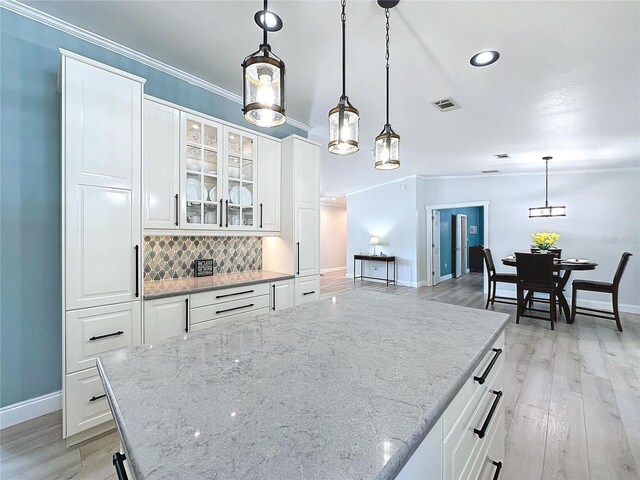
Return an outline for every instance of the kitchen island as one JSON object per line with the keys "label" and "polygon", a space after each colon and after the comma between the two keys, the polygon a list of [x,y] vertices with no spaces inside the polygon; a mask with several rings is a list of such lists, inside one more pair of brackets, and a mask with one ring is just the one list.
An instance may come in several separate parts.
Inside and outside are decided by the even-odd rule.
{"label": "kitchen island", "polygon": [[[352,479],[415,478],[413,473],[451,477],[477,469],[472,464],[486,453],[482,438],[499,421],[501,377],[503,334],[509,315],[386,294],[355,291],[346,294],[246,320],[223,322],[206,330],[106,354],[98,359],[98,368],[122,441],[129,469],[136,479]],[[497,436],[504,450],[504,431]],[[474,421],[477,433],[466,427]]]}

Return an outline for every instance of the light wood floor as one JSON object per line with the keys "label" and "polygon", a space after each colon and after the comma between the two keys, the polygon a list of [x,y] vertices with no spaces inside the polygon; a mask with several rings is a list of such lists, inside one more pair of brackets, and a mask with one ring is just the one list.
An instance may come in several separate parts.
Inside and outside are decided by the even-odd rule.
{"label": "light wood floor", "polygon": [[[547,322],[523,319],[520,325],[510,324],[506,331],[505,396],[507,435],[507,456],[501,479],[542,479],[593,480],[639,479],[640,459],[640,315],[623,314],[624,334],[616,331],[614,322],[578,316],[574,325],[568,325],[562,319],[552,333]],[[0,479],[7,480],[16,478],[33,479],[116,479],[110,457],[120,446],[115,430],[67,450],[62,440],[61,413],[57,412],[0,431]],[[330,297],[355,288],[384,292],[396,295],[413,295],[440,302],[483,308],[482,275],[474,274],[444,282],[435,287],[415,288],[385,285],[377,282],[355,282],[344,277],[344,271],[323,275],[321,282],[321,297]],[[497,304],[495,310],[513,314],[514,306]]]}

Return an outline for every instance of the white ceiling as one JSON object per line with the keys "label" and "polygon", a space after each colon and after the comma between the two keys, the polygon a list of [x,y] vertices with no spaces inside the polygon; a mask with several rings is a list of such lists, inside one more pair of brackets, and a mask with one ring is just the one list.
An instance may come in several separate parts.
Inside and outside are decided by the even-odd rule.
{"label": "white ceiling", "polygon": [[[543,171],[542,155],[553,155],[550,171],[634,167],[640,165],[640,2],[583,1],[441,2],[403,0],[391,13],[391,125],[401,136],[401,169],[389,172],[373,170],[371,155],[373,139],[384,126],[384,14],[374,1],[348,1],[348,82],[347,93],[361,114],[361,151],[356,155],[335,158],[323,149],[322,194],[334,196],[409,175],[464,175],[492,169],[507,173]],[[47,1],[25,2],[34,7],[190,73],[230,91],[241,94],[241,60],[257,48],[262,35],[253,22],[253,13],[261,7],[261,1]],[[326,112],[336,104],[340,95],[340,9],[338,1],[275,1],[269,4],[284,20],[284,30],[269,37],[274,52],[287,63],[288,115],[312,126],[311,137],[324,140],[327,134]],[[483,49],[497,49],[502,56],[496,64],[483,68],[470,67],[469,58]],[[463,109],[441,114],[429,102],[452,96]],[[509,152],[511,159],[497,160],[492,154]]]}

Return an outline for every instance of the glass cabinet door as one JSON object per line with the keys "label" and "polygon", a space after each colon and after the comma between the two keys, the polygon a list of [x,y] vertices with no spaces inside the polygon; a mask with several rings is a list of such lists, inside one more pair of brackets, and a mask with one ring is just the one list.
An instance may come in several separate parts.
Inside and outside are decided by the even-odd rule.
{"label": "glass cabinet door", "polygon": [[221,142],[222,126],[217,124],[182,112],[181,124],[183,143],[182,141],[181,172],[183,204],[182,217],[182,228],[201,228],[211,229],[220,228],[222,210],[220,201],[222,197],[221,184],[222,170],[219,149]]}
{"label": "glass cabinet door", "polygon": [[255,216],[256,206],[254,201],[255,195],[255,187],[256,167],[255,156],[257,137],[238,130],[225,127],[226,155],[226,183],[225,196],[226,217],[225,221],[229,229],[240,230],[255,230],[259,220]]}

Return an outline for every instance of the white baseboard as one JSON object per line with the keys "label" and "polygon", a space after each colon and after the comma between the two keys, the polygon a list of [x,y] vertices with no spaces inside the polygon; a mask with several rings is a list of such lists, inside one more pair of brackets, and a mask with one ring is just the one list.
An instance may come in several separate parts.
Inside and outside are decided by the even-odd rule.
{"label": "white baseboard", "polygon": [[51,393],[10,405],[0,408],[0,430],[32,419],[62,409],[62,391],[51,392]]}
{"label": "white baseboard", "polygon": [[326,269],[320,269],[320,272],[321,274],[326,273],[344,270],[346,270],[346,264],[345,266],[328,268]]}
{"label": "white baseboard", "polygon": [[[583,307],[590,308],[610,310],[611,308],[611,302],[580,298],[578,293],[578,305]],[[619,304],[619,311],[627,313],[640,314],[640,305],[628,304]],[[496,294],[498,296],[516,297],[515,289],[511,290],[498,289]],[[565,295],[570,306],[571,304],[571,296],[569,292],[569,295]]]}
{"label": "white baseboard", "polygon": [[452,274],[448,274],[440,277],[440,282],[448,280],[452,278]]}
{"label": "white baseboard", "polygon": [[[397,280],[396,284],[402,286],[406,286],[416,288],[419,286],[419,282],[413,282],[400,280]],[[362,281],[367,281],[381,283],[386,283],[386,280],[384,278],[380,279],[366,278]],[[344,277],[353,279],[353,273],[346,273]],[[420,282],[422,284],[426,285],[426,282]],[[359,280],[359,275],[355,278]]]}

